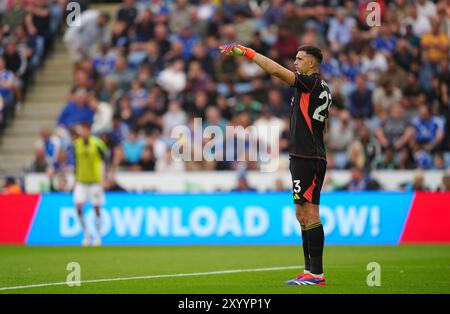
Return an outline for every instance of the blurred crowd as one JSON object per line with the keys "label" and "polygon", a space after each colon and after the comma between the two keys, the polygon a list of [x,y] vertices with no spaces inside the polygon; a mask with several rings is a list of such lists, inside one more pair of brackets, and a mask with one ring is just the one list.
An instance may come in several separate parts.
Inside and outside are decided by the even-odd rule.
{"label": "blurred crowd", "polygon": [[[350,169],[355,182],[349,182],[345,189],[382,189],[379,183],[368,180],[371,170],[448,169],[450,165],[449,81],[450,0],[406,0],[379,1],[299,0],[295,1],[183,0],[124,0],[114,15],[90,9],[85,0],[79,27],[68,27],[63,37],[72,61],[74,83],[54,130],[43,128],[34,159],[26,169],[33,172],[45,172],[56,175],[73,170],[74,163],[71,139],[77,136],[77,125],[84,121],[92,122],[92,132],[108,144],[107,162],[110,173],[118,170],[145,171],[238,170],[244,163],[247,170],[260,170],[260,162],[249,159],[251,145],[233,161],[176,161],[171,155],[172,145],[181,140],[193,140],[170,137],[174,128],[183,124],[194,129],[194,118],[202,118],[202,128],[213,125],[225,130],[226,126],[255,126],[260,136],[257,141],[269,141],[267,130],[277,126],[279,133],[270,135],[279,138],[280,170],[286,170],[288,163],[288,131],[292,89],[280,81],[267,75],[255,64],[244,58],[224,58],[219,55],[218,46],[223,43],[237,42],[250,47],[291,69],[298,46],[306,44],[320,46],[325,57],[321,69],[323,77],[330,85],[333,97],[326,137],[329,169]],[[47,0],[33,0],[30,7],[39,6],[35,11],[25,10],[24,17],[57,4]],[[34,37],[24,18],[14,31],[28,38]],[[375,17],[367,6],[369,2],[377,2],[380,15]],[[50,28],[43,32],[36,24],[34,35],[51,33]],[[3,14],[3,24],[7,14],[18,7],[8,7]],[[20,4],[26,0],[12,0]]]}
{"label": "blurred crowd", "polygon": [[0,135],[15,117],[16,112],[22,108],[28,89],[34,84],[36,71],[41,67],[48,53],[52,51],[53,42],[60,29],[65,7],[65,1],[56,0],[52,1],[46,0],[0,0]]}

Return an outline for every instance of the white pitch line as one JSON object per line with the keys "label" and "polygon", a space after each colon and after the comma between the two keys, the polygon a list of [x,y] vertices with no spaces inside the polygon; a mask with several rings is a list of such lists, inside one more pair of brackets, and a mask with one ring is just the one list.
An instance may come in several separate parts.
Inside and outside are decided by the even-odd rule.
{"label": "white pitch line", "polygon": [[[72,285],[84,283],[88,283],[109,282],[116,281],[139,280],[146,279],[167,278],[180,277],[199,276],[214,275],[227,274],[247,272],[254,272],[273,271],[291,269],[297,268],[301,268],[304,266],[299,265],[295,266],[274,267],[266,268],[247,269],[225,270],[215,271],[209,272],[205,272],[173,274],[156,275],[142,276],[130,277],[116,278],[104,279],[84,280],[77,282],[70,282]],[[47,283],[27,285],[22,286],[6,287],[1,287],[0,291],[12,290],[41,287],[52,286],[67,285],[67,282],[58,282],[54,283]]]}

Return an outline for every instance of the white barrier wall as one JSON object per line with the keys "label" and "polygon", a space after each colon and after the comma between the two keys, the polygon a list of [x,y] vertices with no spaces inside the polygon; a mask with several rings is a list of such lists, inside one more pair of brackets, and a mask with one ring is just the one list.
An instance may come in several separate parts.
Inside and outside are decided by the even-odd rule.
{"label": "white barrier wall", "polygon": [[[234,171],[203,171],[200,172],[166,173],[144,172],[135,173],[131,172],[120,172],[116,174],[116,179],[119,184],[128,191],[141,192],[150,191],[180,193],[187,192],[212,192],[220,190],[226,191],[231,189],[236,186],[238,173]],[[249,171],[247,177],[249,184],[259,191],[274,190],[276,180],[282,180],[286,188],[290,188],[291,184],[289,171],[270,173],[265,173],[254,171]],[[400,190],[399,185],[406,182],[411,182],[415,173],[414,171],[373,171],[372,176],[387,190],[396,191]],[[28,193],[32,193],[45,192],[49,190],[49,178],[44,174],[28,174],[25,178],[25,186]],[[350,171],[328,171],[326,181],[323,190],[332,190],[330,179],[336,185],[342,185],[349,181],[350,175]],[[425,179],[425,183],[430,189],[434,190],[441,184],[444,171],[424,171]],[[74,181],[73,175],[69,175],[68,180],[71,187]]]}

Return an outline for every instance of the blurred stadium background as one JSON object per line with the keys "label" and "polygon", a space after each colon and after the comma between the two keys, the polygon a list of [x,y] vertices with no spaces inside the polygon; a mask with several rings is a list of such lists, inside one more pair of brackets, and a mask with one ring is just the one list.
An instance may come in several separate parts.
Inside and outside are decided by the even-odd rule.
{"label": "blurred stadium background", "polygon": [[[102,219],[103,244],[212,245],[293,245],[301,242],[291,199],[287,149],[289,114],[292,90],[268,76],[245,58],[220,58],[217,48],[221,43],[240,42],[291,68],[299,44],[319,45],[325,55],[321,73],[334,93],[327,136],[328,170],[322,200],[322,212],[328,244],[353,245],[394,245],[406,243],[445,244],[428,248],[444,278],[449,279],[448,265],[450,236],[450,91],[449,86],[450,2],[445,0],[380,0],[376,1],[314,0],[249,0],[147,0],[102,1],[32,0],[2,0],[0,4],[0,187],[0,244],[80,245],[82,234],[72,201],[74,159],[72,141],[80,121],[91,121],[93,133],[103,139],[108,147],[104,186],[108,193]],[[193,128],[193,118],[202,118],[203,126],[255,126],[260,136],[257,141],[270,141],[266,132],[271,126],[279,127],[279,160],[278,171],[262,172],[260,162],[248,160],[249,151],[244,151],[244,161],[200,161],[178,162],[171,159],[170,150],[176,140],[170,136],[174,126],[185,125]],[[27,275],[4,271],[1,287],[34,282]],[[5,263],[24,258],[26,248],[0,247]],[[369,3],[376,3],[380,9],[380,26],[368,26]],[[79,3],[82,10],[80,27],[67,25],[72,19],[71,2]],[[371,251],[378,258],[384,254],[370,247],[343,248],[345,252],[364,251],[369,264]],[[288,265],[299,262],[295,248],[291,248],[291,264],[274,259],[269,266]],[[449,292],[448,279],[436,291]],[[88,206],[88,224],[94,227],[93,214]],[[43,248],[41,252],[50,256],[55,253]],[[423,267],[431,261],[416,260]],[[421,254],[418,246],[413,259]]]}

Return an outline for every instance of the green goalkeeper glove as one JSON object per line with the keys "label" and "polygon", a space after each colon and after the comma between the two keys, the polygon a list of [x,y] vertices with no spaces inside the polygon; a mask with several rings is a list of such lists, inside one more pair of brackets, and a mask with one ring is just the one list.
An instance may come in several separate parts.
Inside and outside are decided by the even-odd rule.
{"label": "green goalkeeper glove", "polygon": [[226,55],[229,56],[245,56],[249,59],[253,59],[256,53],[253,49],[245,47],[241,45],[236,43],[232,43],[232,44],[223,45],[219,47],[221,53]]}

